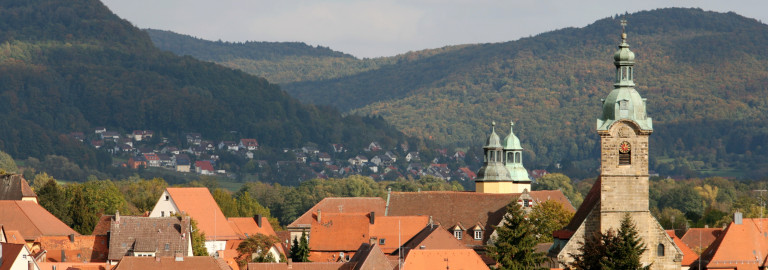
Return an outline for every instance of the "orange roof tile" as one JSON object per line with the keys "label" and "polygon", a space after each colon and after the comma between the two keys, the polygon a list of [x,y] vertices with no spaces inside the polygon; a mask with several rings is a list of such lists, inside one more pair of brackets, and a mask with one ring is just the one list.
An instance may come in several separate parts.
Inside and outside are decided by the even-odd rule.
{"label": "orange roof tile", "polygon": [[337,270],[341,269],[346,264],[339,262],[294,262],[292,263],[249,263],[247,267],[248,270],[289,270],[287,269],[296,270]]}
{"label": "orange roof tile", "polygon": [[26,242],[20,232],[16,230],[7,230],[6,233],[6,241],[9,243],[21,244],[25,244]]}
{"label": "orange roof tile", "polygon": [[728,226],[720,237],[707,248],[702,255],[702,261],[707,262],[707,269],[719,268],[742,269],[757,269],[765,265],[766,257],[768,254],[768,219],[758,219],[744,218],[741,225],[733,222]]}
{"label": "orange roof tile", "polygon": [[71,234],[80,235],[41,206],[34,202],[28,201],[0,201],[0,224],[3,224],[4,228],[8,230],[18,230],[26,240],[33,240],[42,236],[62,236]]}
{"label": "orange roof tile", "polygon": [[239,239],[238,235],[233,231],[224,215],[221,211],[208,189],[203,187],[188,187],[184,188],[168,188],[166,189],[179,210],[184,212],[197,222],[199,229],[204,232],[206,236],[206,240],[222,240]]}
{"label": "orange roof tile", "polygon": [[72,240],[67,236],[43,236],[34,241],[40,243],[40,247],[47,251],[45,259],[49,262],[63,262],[62,250],[67,261],[88,262],[106,262],[108,253],[108,240],[107,236],[97,236],[88,235],[84,236],[75,236]]}
{"label": "orange roof tile", "polygon": [[72,269],[83,270],[108,270],[112,267],[106,263],[93,263],[71,262],[37,262],[37,264],[40,268],[40,270],[53,270],[54,265],[57,270],[68,270]]}
{"label": "orange roof tile", "polygon": [[683,253],[683,258],[681,264],[683,266],[690,266],[693,262],[697,260],[699,256],[694,251],[684,244],[682,240],[675,235],[674,230],[666,230],[667,233],[673,240],[678,247]]}
{"label": "orange roof tile", "polygon": [[440,269],[463,270],[468,270],[489,269],[488,267],[474,250],[470,249],[462,249],[440,250],[442,249],[422,250],[418,249],[416,250],[412,250],[405,259],[402,269]]}
{"label": "orange roof tile", "polygon": [[[441,226],[437,225],[430,226],[428,225],[420,232],[402,245],[402,252],[406,257],[410,250],[419,249],[466,249],[469,248],[459,240],[455,238],[453,234],[449,232]],[[399,249],[392,253],[395,254],[399,253]]]}
{"label": "orange roof tile", "polygon": [[270,236],[277,236],[273,228],[266,217],[259,217],[261,220],[261,227],[259,227],[255,219],[257,217],[229,217],[228,221],[233,230],[243,239],[256,234],[262,234]]}
{"label": "orange roof tile", "polygon": [[[377,238],[377,243],[376,243],[383,252],[388,254],[396,251],[398,247],[415,236],[428,225],[428,217],[424,216],[386,216],[384,217],[375,217],[374,224],[370,225],[370,236]],[[385,240],[382,245],[381,239]]]}
{"label": "orange roof tile", "polygon": [[318,209],[325,213],[366,213],[375,212],[377,216],[384,216],[384,212],[386,203],[382,198],[378,197],[329,197],[323,199],[307,211],[293,222],[286,227],[291,228],[309,228]]}
{"label": "orange roof tile", "polygon": [[182,257],[183,260],[178,261],[173,257],[159,257],[155,258],[151,257],[140,257],[126,256],[115,266],[114,270],[131,270],[135,269],[148,270],[176,269],[201,270],[230,270],[226,263],[220,264],[216,258],[208,256]]}
{"label": "orange roof tile", "polygon": [[723,232],[723,228],[690,228],[681,239],[687,246],[695,251],[700,252],[704,250]]}

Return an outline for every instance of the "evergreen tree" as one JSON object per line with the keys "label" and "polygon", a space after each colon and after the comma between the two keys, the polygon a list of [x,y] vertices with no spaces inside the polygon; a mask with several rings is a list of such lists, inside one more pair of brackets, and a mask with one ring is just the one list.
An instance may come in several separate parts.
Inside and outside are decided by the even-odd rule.
{"label": "evergreen tree", "polygon": [[545,261],[544,254],[535,251],[535,246],[537,242],[533,225],[526,218],[524,213],[519,204],[514,201],[507,206],[507,212],[504,218],[502,225],[496,228],[497,236],[493,239],[493,243],[488,246],[488,254],[500,264],[499,269],[542,269],[541,264]]}
{"label": "evergreen tree", "polygon": [[98,220],[97,214],[95,212],[92,207],[92,202],[88,199],[84,193],[83,188],[79,186],[71,187],[71,205],[69,215],[72,219],[72,229],[73,229],[84,235],[90,235]]}
{"label": "evergreen tree", "polygon": [[306,233],[303,232],[301,238],[295,238],[291,247],[291,257],[294,262],[309,262],[309,251],[308,242],[306,237]]}
{"label": "evergreen tree", "polygon": [[579,254],[569,254],[574,260],[570,266],[573,269],[598,269],[600,270],[649,269],[650,265],[643,267],[639,257],[646,251],[645,245],[640,238],[636,228],[629,214],[626,214],[622,220],[618,232],[612,229],[604,234],[596,232],[589,238],[584,241],[579,249]]}

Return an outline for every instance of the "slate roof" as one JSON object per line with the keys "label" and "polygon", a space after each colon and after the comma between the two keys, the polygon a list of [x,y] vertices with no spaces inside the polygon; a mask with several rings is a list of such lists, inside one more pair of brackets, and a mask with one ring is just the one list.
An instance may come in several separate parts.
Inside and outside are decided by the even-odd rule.
{"label": "slate roof", "polygon": [[[122,259],[132,251],[151,252],[157,252],[155,256],[173,256],[177,251],[185,255],[188,253],[188,240],[190,228],[190,221],[188,217],[183,218],[177,217],[142,217],[120,216],[119,219],[113,218],[111,223],[108,260],[118,260]],[[168,249],[165,248],[167,243]]]}
{"label": "slate roof", "polygon": [[[506,206],[511,202],[519,197],[521,193],[505,194],[494,194],[470,192],[442,191],[424,191],[420,192],[392,192],[389,197],[390,204],[386,214],[393,216],[411,216],[416,215],[431,216],[436,224],[446,227],[452,227],[461,223],[467,229],[479,224],[484,228],[483,240],[474,240],[474,237],[463,237],[461,241],[466,245],[475,246],[483,246],[493,231],[493,227],[498,225],[506,212]],[[531,191],[530,195],[534,201],[539,202],[550,200],[554,200],[564,205],[566,210],[573,211],[573,207],[560,190],[553,191]]]}
{"label": "slate roof", "polygon": [[0,176],[0,200],[20,200],[25,197],[32,197],[37,198],[36,194],[33,191],[26,180],[22,175],[18,174],[5,174]]}
{"label": "slate roof", "polygon": [[43,236],[34,241],[40,243],[40,247],[46,251],[46,262],[61,262],[65,261],[72,262],[106,262],[108,253],[108,236],[97,236],[88,235],[84,236],[74,236],[71,238],[67,236]]}
{"label": "slate roof", "polygon": [[207,256],[183,257],[180,261],[173,257],[160,257],[156,258],[150,257],[138,257],[126,256],[117,264],[113,270],[134,270],[138,269],[143,270],[156,270],[175,269],[198,270],[231,270],[230,267],[220,260],[213,257]]}
{"label": "slate roof", "polygon": [[377,216],[384,216],[384,212],[386,203],[381,197],[329,197],[323,199],[307,211],[293,222],[286,227],[289,228],[308,228],[315,218],[318,209],[323,213],[366,213],[375,212]]}
{"label": "slate roof", "polygon": [[681,239],[683,243],[693,250],[703,251],[719,236],[723,233],[723,228],[690,228]]}
{"label": "slate roof", "polygon": [[672,238],[675,243],[682,252],[683,254],[683,258],[681,264],[684,268],[690,266],[693,262],[697,260],[699,256],[690,248],[683,243],[682,240],[675,235],[674,230],[666,230],[667,234]]}
{"label": "slate roof", "polygon": [[34,202],[30,201],[0,201],[0,222],[6,230],[18,230],[25,239],[30,241],[43,236],[63,236],[73,234],[78,235],[80,234],[69,227],[41,206]]}
{"label": "slate roof", "polygon": [[224,241],[239,238],[230,226],[226,218],[218,206],[208,189],[203,187],[195,188],[190,187],[186,188],[168,188],[166,189],[179,211],[184,212],[197,222],[199,230],[205,232],[206,240],[220,240]]}
{"label": "slate roof", "polygon": [[418,249],[411,251],[404,261],[402,269],[440,269],[463,270],[468,270],[489,269],[488,267],[474,250],[470,249],[452,249],[448,250],[434,249]]}
{"label": "slate roof", "polygon": [[730,223],[721,236],[716,239],[701,255],[701,261],[706,265],[706,269],[722,268],[729,269],[761,269],[765,266],[768,253],[768,218],[761,219],[757,218],[743,218],[741,224]]}

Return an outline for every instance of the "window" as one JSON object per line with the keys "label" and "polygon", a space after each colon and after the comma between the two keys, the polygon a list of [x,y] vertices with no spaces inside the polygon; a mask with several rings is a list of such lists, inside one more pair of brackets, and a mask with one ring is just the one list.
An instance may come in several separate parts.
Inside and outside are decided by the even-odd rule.
{"label": "window", "polygon": [[631,165],[631,145],[629,142],[625,141],[619,145],[619,165]]}
{"label": "window", "polygon": [[454,236],[459,240],[463,239],[462,238],[462,231],[458,230],[455,230],[454,232]]}
{"label": "window", "polygon": [[661,257],[665,256],[664,245],[660,243],[659,245],[658,243],[657,250],[657,256]]}
{"label": "window", "polygon": [[169,195],[166,195],[165,198],[166,201],[168,201],[170,197]]}
{"label": "window", "polygon": [[165,251],[169,251],[170,249],[170,244],[169,243],[165,243]]}
{"label": "window", "polygon": [[161,211],[161,217],[164,217],[165,216],[165,212],[163,211]]}
{"label": "window", "polygon": [[524,200],[523,201],[523,207],[531,207],[530,200],[526,199]]}
{"label": "window", "polygon": [[384,238],[380,238],[382,239],[379,239],[379,245],[385,245],[386,242]]}
{"label": "window", "polygon": [[515,155],[515,163],[521,163],[522,161],[521,154],[520,152],[516,152]]}
{"label": "window", "polygon": [[508,163],[512,163],[514,162],[513,158],[513,154],[515,153],[512,152],[507,152],[506,162]]}
{"label": "window", "polygon": [[475,230],[474,233],[474,239],[477,240],[482,240],[482,231],[480,230]]}

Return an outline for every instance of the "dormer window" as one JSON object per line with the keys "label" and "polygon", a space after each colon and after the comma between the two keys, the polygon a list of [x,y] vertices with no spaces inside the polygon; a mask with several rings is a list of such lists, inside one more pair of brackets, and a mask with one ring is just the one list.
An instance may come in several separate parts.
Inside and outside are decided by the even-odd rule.
{"label": "dormer window", "polygon": [[629,116],[628,100],[621,100],[620,102],[619,100],[620,117],[625,118]]}
{"label": "dormer window", "polygon": [[462,238],[462,231],[460,230],[455,230],[454,233],[454,237],[455,235],[456,239],[461,240]]}
{"label": "dormer window", "polygon": [[482,240],[482,230],[475,230],[474,233],[474,239],[477,240]]}

